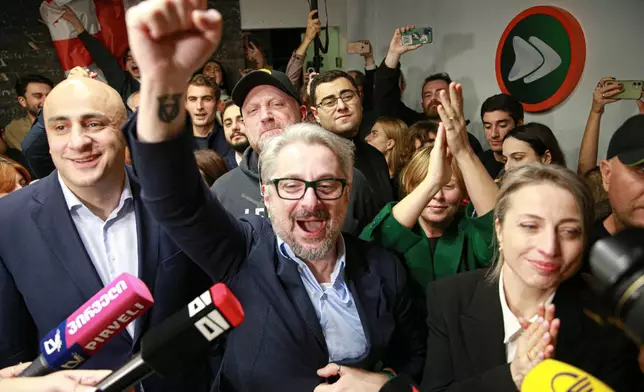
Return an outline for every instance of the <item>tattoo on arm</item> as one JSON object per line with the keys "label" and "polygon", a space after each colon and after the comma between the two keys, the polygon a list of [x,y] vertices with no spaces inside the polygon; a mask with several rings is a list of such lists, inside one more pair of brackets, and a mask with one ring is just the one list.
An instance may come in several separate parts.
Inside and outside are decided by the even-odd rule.
{"label": "tattoo on arm", "polygon": [[165,95],[158,97],[158,101],[159,105],[158,110],[158,119],[165,123],[170,123],[178,117],[180,105],[180,100],[183,94],[179,93],[177,94]]}

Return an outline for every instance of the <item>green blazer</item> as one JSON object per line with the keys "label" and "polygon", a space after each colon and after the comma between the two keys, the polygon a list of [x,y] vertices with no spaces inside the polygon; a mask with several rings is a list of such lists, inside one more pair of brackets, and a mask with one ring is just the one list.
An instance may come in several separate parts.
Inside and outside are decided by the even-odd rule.
{"label": "green blazer", "polygon": [[403,256],[412,279],[421,286],[423,297],[428,283],[442,277],[453,275],[459,272],[490,266],[494,256],[493,242],[494,234],[493,211],[479,217],[473,217],[473,208],[471,203],[458,211],[453,221],[437,242],[434,255],[431,254],[429,240],[422,229],[418,224],[411,230],[401,225],[392,215],[392,210],[394,203],[387,204],[368,226],[363,231],[359,237],[364,240],[376,242],[386,249],[396,252]]}

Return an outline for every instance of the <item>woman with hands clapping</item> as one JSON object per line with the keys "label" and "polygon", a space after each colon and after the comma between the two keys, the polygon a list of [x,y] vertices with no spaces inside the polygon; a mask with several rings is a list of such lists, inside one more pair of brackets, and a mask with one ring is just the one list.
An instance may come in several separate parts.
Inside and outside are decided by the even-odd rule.
{"label": "woman with hands clapping", "polygon": [[[451,83],[448,91],[441,92],[438,112],[442,120],[433,149],[420,149],[401,173],[401,190],[405,196],[399,203],[387,205],[363,232],[361,239],[378,242],[384,247],[403,255],[410,272],[416,297],[424,298],[424,292],[428,283],[438,278],[489,265],[493,257],[491,244],[493,237],[492,213],[498,190],[482,164],[478,159],[469,144],[463,110],[462,85]],[[472,200],[464,208],[463,201],[468,198]]]}
{"label": "woman with hands clapping", "polygon": [[534,163],[511,170],[505,175],[494,210],[494,222],[497,244],[497,259],[493,268],[460,273],[431,283],[427,291],[428,348],[421,391],[426,392],[451,391],[491,391],[500,392],[521,390],[525,376],[546,359],[553,358],[586,371],[618,391],[642,390],[642,376],[637,363],[637,349],[622,332],[611,326],[601,326],[585,314],[584,307],[589,295],[587,285],[578,273],[593,217],[593,198],[585,183],[574,173],[562,166]]}

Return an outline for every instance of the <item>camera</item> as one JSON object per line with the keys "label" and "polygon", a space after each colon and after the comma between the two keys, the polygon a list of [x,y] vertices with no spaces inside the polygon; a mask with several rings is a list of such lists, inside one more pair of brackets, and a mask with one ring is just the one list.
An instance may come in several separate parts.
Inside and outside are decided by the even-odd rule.
{"label": "camera", "polygon": [[593,277],[590,282],[593,289],[599,296],[603,306],[602,316],[608,321],[622,329],[627,335],[639,345],[644,344],[644,229],[627,229],[613,236],[598,240],[590,251],[589,261]]}

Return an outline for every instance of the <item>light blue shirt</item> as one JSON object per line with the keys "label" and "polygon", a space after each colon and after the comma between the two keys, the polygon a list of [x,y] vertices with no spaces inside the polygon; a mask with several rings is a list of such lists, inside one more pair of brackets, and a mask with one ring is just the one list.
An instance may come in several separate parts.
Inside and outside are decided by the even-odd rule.
{"label": "light blue shirt", "polygon": [[346,252],[343,237],[340,235],[338,242],[338,258],[329,283],[320,284],[306,264],[294,254],[290,248],[281,238],[277,237],[279,251],[285,257],[297,263],[300,276],[314,307],[324,335],[329,354],[329,362],[361,358],[367,351],[368,344],[355,302],[344,278]]}
{"label": "light blue shirt", "polygon": [[[138,248],[136,218],[133,199],[129,180],[126,173],[125,183],[118,205],[104,221],[85,206],[67,186],[58,173],[58,177],[66,203],[75,226],[86,250],[104,286],[109,283],[122,273],[126,272],[138,277]],[[130,323],[127,327],[129,334],[134,337],[134,323]]]}

